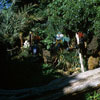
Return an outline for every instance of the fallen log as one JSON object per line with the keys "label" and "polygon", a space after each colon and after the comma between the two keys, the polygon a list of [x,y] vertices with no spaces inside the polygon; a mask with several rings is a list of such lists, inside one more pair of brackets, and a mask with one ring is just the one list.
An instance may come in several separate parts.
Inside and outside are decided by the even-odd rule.
{"label": "fallen log", "polygon": [[[92,70],[77,74],[77,75],[66,76],[59,79],[54,80],[49,83],[49,84],[44,86],[31,88],[16,90],[6,90],[0,89],[0,100],[33,100],[33,99],[35,100],[55,100],[63,96],[71,94],[76,94],[82,92],[87,91],[91,89],[99,88],[100,86],[100,68],[99,68]],[[34,98],[32,99],[28,99],[30,98]]]}

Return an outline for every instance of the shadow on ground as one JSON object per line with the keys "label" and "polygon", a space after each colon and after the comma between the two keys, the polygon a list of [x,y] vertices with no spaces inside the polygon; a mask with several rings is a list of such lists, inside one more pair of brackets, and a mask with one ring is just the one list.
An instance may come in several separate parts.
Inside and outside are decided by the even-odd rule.
{"label": "shadow on ground", "polygon": [[[42,66],[43,64],[43,60],[42,58],[38,56],[39,57],[30,56],[32,57],[28,57],[24,59],[24,61],[15,60],[3,63],[1,67],[0,65],[0,78],[1,82],[0,80],[1,83],[0,88],[5,89],[17,89],[28,88],[35,87],[47,84],[49,82],[54,79],[55,79],[55,73],[53,73],[46,75],[43,74],[43,70]],[[56,74],[57,76],[57,73]]]}
{"label": "shadow on ground", "polygon": [[[4,65],[0,66],[0,81],[1,83],[0,88],[3,89],[13,89],[11,90],[16,89],[20,89],[27,88],[36,87],[48,84],[51,81],[57,78],[55,76],[57,75],[61,77],[63,76],[58,73],[51,73],[47,75],[44,75],[43,73],[43,69],[42,67],[43,63],[43,59],[40,57],[39,56],[37,60],[36,57],[27,57],[29,58],[25,58],[23,62],[22,60],[21,62],[17,60],[10,61],[9,63],[1,63]],[[72,95],[62,97],[56,100],[67,100],[65,99],[70,100],[86,100],[85,93],[77,95],[74,96]],[[32,100],[34,99],[30,97],[29,99],[29,97],[23,100]]]}

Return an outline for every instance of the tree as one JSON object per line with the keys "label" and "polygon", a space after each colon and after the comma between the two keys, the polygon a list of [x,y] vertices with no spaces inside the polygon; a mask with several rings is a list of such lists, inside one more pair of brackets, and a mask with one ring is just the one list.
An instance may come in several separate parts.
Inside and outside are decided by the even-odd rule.
{"label": "tree", "polygon": [[[88,34],[86,35],[90,37],[88,38],[91,42],[92,37],[95,32],[94,29],[94,27],[99,27],[95,22],[94,18],[95,20],[99,15],[97,14],[98,10],[97,9],[99,4],[98,0],[87,0],[89,1],[85,0],[55,0],[57,1],[53,1],[49,3],[46,4],[48,5],[44,8],[42,5],[39,9],[38,12],[40,14],[42,13],[44,18],[46,19],[41,23],[43,24],[39,23],[35,25],[38,25],[38,29],[37,27],[39,34],[40,32],[40,36],[42,34],[46,37],[48,37],[43,39],[45,40],[52,41],[52,40],[57,33],[59,31],[60,31],[65,34],[68,35],[68,33],[71,37],[75,36],[75,33],[79,31],[84,32],[82,33]],[[43,7],[43,11],[41,11],[41,7]],[[48,41],[47,44],[45,45],[49,45],[48,43],[49,43]],[[98,29],[100,28],[96,29],[95,30],[100,30]],[[99,25],[99,20],[98,23]],[[51,27],[52,25],[52,29]],[[50,32],[49,30],[50,28]],[[53,35],[50,35],[51,34]]]}
{"label": "tree", "polygon": [[68,30],[71,30],[73,32],[82,31],[86,33],[93,31],[92,27],[93,21],[96,15],[96,6],[94,6],[96,1],[88,0],[89,1],[85,0],[84,1],[80,0],[63,0],[65,1],[61,0],[57,0],[53,2],[48,5],[47,14],[49,16],[51,16],[51,18],[55,26],[56,26],[60,29],[59,30],[63,31],[64,29],[64,28]]}
{"label": "tree", "polygon": [[17,44],[14,43],[16,43],[16,39],[20,38],[19,37],[19,32],[24,32],[30,30],[35,20],[36,21],[40,20],[43,18],[36,16],[36,17],[32,14],[28,13],[33,10],[36,5],[31,4],[23,6],[25,7],[17,10],[19,11],[17,12],[13,10],[15,9],[13,9],[15,4],[11,4],[13,5],[7,9],[2,9],[0,17],[1,17],[0,21],[1,19],[0,30],[0,34],[4,35],[5,38],[10,44],[11,45],[13,46]]}

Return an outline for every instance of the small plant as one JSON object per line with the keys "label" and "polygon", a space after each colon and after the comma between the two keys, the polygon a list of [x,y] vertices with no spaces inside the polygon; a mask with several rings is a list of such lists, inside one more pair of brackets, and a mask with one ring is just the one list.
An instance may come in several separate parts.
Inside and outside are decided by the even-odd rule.
{"label": "small plant", "polygon": [[42,67],[42,72],[46,79],[48,79],[48,81],[58,78],[60,78],[62,75],[57,72],[53,67],[52,64],[43,64]]}
{"label": "small plant", "polygon": [[88,93],[85,95],[86,99],[87,100],[100,100],[100,92],[94,91],[89,93]]}
{"label": "small plant", "polygon": [[57,63],[56,67],[59,68],[64,69],[66,71],[73,70],[73,72],[76,68],[80,67],[79,60],[78,56],[75,51],[71,51],[71,52],[64,50],[59,52],[58,53],[57,58],[56,58],[58,63]]}
{"label": "small plant", "polygon": [[50,64],[43,64],[42,68],[43,70],[43,74],[46,75],[53,73],[54,73],[54,69],[52,68]]}

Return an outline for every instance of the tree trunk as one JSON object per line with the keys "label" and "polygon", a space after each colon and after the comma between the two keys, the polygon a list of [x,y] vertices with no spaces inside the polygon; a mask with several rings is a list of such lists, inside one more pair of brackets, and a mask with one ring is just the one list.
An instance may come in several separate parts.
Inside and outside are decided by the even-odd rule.
{"label": "tree trunk", "polygon": [[30,47],[32,47],[33,37],[33,33],[31,32],[30,31],[29,35]]}
{"label": "tree trunk", "polygon": [[16,90],[0,90],[0,100],[55,100],[65,95],[72,94],[76,94],[82,92],[87,91],[91,89],[99,88],[100,86],[100,68],[99,68],[92,70],[81,73],[76,75],[66,76],[59,79],[54,80],[49,83],[49,84],[44,86],[31,88]]}

